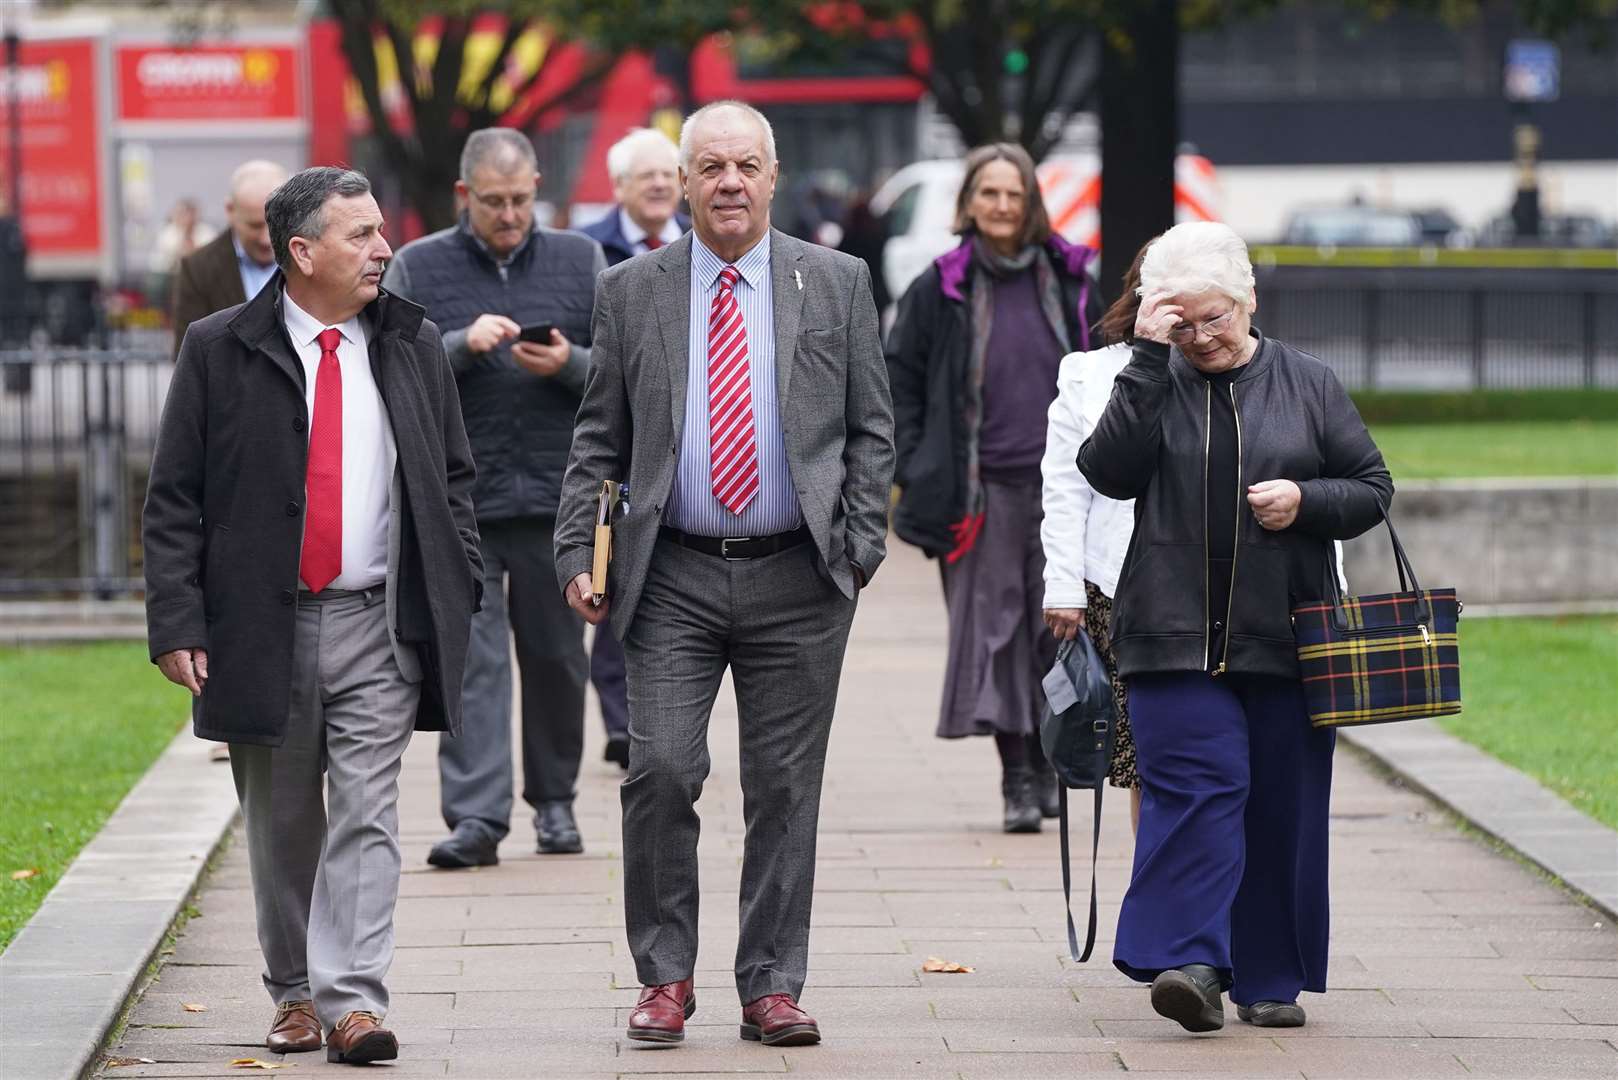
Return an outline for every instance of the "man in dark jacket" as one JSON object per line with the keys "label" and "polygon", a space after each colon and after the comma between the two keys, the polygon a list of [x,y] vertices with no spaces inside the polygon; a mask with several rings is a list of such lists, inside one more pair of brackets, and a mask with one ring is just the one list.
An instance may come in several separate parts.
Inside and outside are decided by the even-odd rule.
{"label": "man in dark jacket", "polygon": [[266,1047],[280,1053],[319,1049],[325,1025],[330,1061],[362,1062],[394,1058],[398,1042],[380,1024],[385,1013],[400,865],[397,805],[399,766],[413,729],[456,731],[470,619],[477,605],[482,572],[470,497],[474,467],[437,330],[417,307],[378,289],[389,247],[366,178],[343,169],[317,168],[298,173],[278,189],[265,211],[283,274],[249,303],[201,319],[186,335],[162,417],[143,518],[149,649],[165,676],[193,692],[194,731],[202,738],[227,741],[246,831],[267,989],[278,1006]]}
{"label": "man in dark jacket", "polygon": [[240,165],[231,175],[229,196],[225,204],[229,228],[211,241],[181,259],[174,275],[172,313],[174,330],[173,349],[177,356],[189,325],[203,317],[254,298],[277,272],[265,215],[266,199],[289,175],[281,165],[265,160],[252,160]]}
{"label": "man in dark jacket", "polygon": [[540,179],[531,143],[514,129],[492,128],[472,133],[463,152],[455,196],[463,211],[459,224],[403,246],[386,272],[387,289],[420,302],[444,333],[478,473],[473,498],[481,536],[486,602],[474,625],[464,685],[465,730],[458,739],[440,741],[441,812],[452,834],[432,848],[428,862],[443,869],[495,864],[498,842],[508,834],[512,803],[510,635],[514,629],[522,687],[523,797],[535,810],[540,853],[569,853],[583,850],[572,807],[582,750],[586,665],[582,622],[548,586],[554,580],[553,531],[573,426],[589,364],[590,322],[596,274],[606,267],[600,246],[579,234],[534,227],[532,206]]}
{"label": "man in dark jacket", "polygon": [[[654,129],[637,128],[608,148],[607,164],[618,202],[606,216],[578,230],[602,245],[609,267],[678,239],[690,226],[690,220],[677,212],[681,196],[678,180],[678,148],[666,135]],[[625,661],[621,645],[610,632],[596,635],[590,657],[590,677],[597,691],[607,735],[605,758],[628,769],[629,729]]]}

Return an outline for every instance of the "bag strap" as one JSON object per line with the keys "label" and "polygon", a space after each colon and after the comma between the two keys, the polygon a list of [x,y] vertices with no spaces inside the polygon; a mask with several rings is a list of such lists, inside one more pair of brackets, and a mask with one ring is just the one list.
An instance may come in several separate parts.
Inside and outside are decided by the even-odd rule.
{"label": "bag strap", "polygon": [[[1401,592],[1420,595],[1421,591],[1414,568],[1396,532],[1387,506],[1380,495],[1375,495],[1377,506],[1390,538]],[[1344,597],[1339,583],[1333,545],[1328,545],[1326,551],[1326,594],[1335,614],[1343,609]],[[1423,623],[1430,621],[1431,615],[1423,599],[1418,604],[1417,621]],[[1340,619],[1333,620],[1341,624]]]}
{"label": "bag strap", "polygon": [[1094,817],[1092,851],[1092,870],[1087,938],[1081,955],[1071,908],[1071,878],[1069,844],[1068,799],[1066,785],[1059,785],[1059,806],[1060,850],[1063,888],[1067,911],[1067,931],[1070,954],[1075,962],[1084,963],[1090,958],[1096,938],[1098,921],[1096,879],[1096,868],[1100,837],[1103,796],[1106,781],[1103,769],[1098,771],[1094,797]]}

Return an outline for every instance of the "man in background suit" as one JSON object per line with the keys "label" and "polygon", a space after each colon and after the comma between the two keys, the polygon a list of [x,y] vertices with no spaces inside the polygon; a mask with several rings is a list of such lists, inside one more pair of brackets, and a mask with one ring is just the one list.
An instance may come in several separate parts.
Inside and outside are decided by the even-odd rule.
{"label": "man in background suit", "polygon": [[172,305],[174,331],[173,350],[177,357],[188,326],[201,318],[252,299],[274,276],[277,268],[265,215],[265,204],[271,193],[287,178],[287,172],[281,165],[265,160],[251,160],[238,167],[231,175],[230,192],[225,205],[229,228],[209,242],[181,259],[174,277]]}
{"label": "man in background suit", "polygon": [[[612,145],[607,152],[607,164],[617,203],[607,215],[579,230],[601,244],[609,267],[676,240],[689,228],[690,222],[676,211],[681,198],[678,174],[678,148],[666,135],[652,128],[636,128]],[[595,637],[590,656],[590,676],[599,698],[607,739],[604,758],[628,769],[629,727],[624,659],[621,645],[610,633],[600,632]]]}
{"label": "man in background suit", "polygon": [[[577,419],[556,537],[558,581],[573,607],[594,624],[607,619],[626,647],[631,725],[630,769],[622,788],[626,922],[642,992],[628,1024],[630,1039],[677,1043],[695,1006],[692,979],[697,950],[698,820],[694,807],[710,767],[706,737],[711,708],[727,667],[737,688],[746,832],[740,888],[741,925],[735,968],[744,1037],[779,1046],[818,1042],[818,1024],[797,1005],[806,975],[821,780],[843,658],[858,593],[883,561],[893,460],[891,405],[867,267],[860,261],[770,229],[770,208],[779,171],[771,128],[761,114],[739,102],[718,102],[693,113],[681,132],[681,180],[693,212],[693,234],[606,271],[597,282],[591,373]],[[602,480],[628,478],[634,505],[615,527],[609,601],[594,602],[591,572],[596,493]]]}

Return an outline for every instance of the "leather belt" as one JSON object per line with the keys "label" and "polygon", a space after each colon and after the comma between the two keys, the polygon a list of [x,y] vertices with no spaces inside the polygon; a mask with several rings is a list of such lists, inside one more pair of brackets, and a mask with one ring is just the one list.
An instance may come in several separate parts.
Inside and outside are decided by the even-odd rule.
{"label": "leather belt", "polygon": [[660,526],[659,533],[662,538],[681,547],[732,561],[742,561],[768,556],[800,545],[811,540],[811,532],[806,524],[792,531],[759,537],[712,537],[686,533],[668,526]]}

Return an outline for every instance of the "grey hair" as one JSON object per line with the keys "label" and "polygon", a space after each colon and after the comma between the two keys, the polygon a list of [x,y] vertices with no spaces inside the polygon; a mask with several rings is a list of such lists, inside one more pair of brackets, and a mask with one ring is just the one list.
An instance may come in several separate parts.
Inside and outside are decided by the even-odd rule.
{"label": "grey hair", "polygon": [[489,127],[472,132],[465,142],[460,159],[459,174],[463,182],[470,183],[472,173],[481,166],[491,165],[502,173],[514,172],[524,164],[538,171],[537,157],[530,139],[520,131],[507,127]]}
{"label": "grey hair", "polygon": [[632,169],[636,157],[643,151],[654,150],[667,152],[669,156],[678,159],[680,149],[664,133],[656,129],[642,127],[633,129],[609,148],[606,156],[607,170],[612,181],[616,183],[626,178]]}
{"label": "grey hair", "polygon": [[263,159],[255,159],[242,163],[230,174],[229,191],[232,198],[236,198],[248,183],[260,179],[271,181],[273,187],[285,181],[288,175],[287,169],[279,163]]}
{"label": "grey hair", "polygon": [[291,270],[290,241],[295,235],[310,240],[318,239],[324,228],[324,206],[332,196],[350,198],[368,194],[371,190],[370,181],[360,172],[336,167],[322,166],[309,168],[294,174],[278,187],[266,202],[265,215],[276,263],[286,272]]}
{"label": "grey hair", "polygon": [[762,131],[767,165],[777,161],[773,129],[765,116],[752,106],[739,100],[728,99],[713,102],[703,106],[687,117],[682,124],[679,143],[679,161],[681,168],[689,172],[692,150],[692,138],[695,128],[712,113],[727,109],[733,109],[748,115],[757,122]]}
{"label": "grey hair", "polygon": [[1185,222],[1173,227],[1151,242],[1140,267],[1140,285],[1136,292],[1142,297],[1154,294],[1187,297],[1209,292],[1218,292],[1251,310],[1254,299],[1254,276],[1247,246],[1229,226],[1215,222]]}

